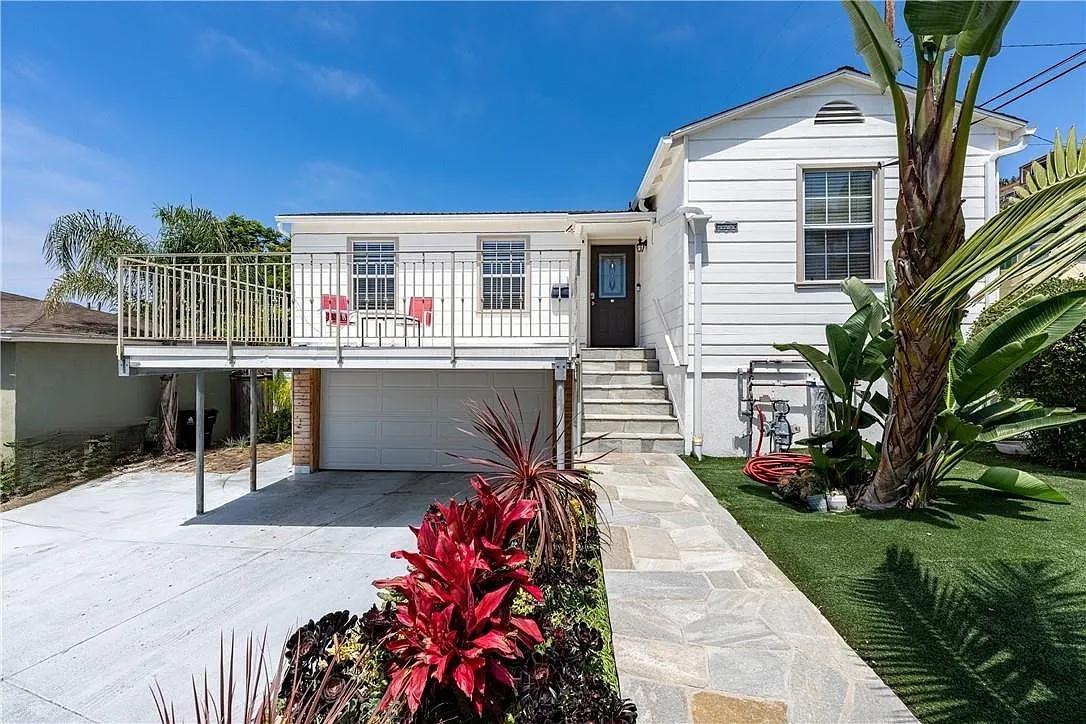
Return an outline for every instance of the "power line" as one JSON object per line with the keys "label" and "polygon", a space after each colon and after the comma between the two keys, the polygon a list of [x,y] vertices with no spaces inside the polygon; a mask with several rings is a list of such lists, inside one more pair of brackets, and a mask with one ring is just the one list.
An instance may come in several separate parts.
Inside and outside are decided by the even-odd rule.
{"label": "power line", "polygon": [[977,105],[977,108],[981,108],[1014,91],[1048,72],[1081,55],[1086,54],[1086,48],[1070,55],[1054,64],[1047,67],[1015,85]]}
{"label": "power line", "polygon": [[1059,42],[1055,43],[1034,43],[1006,44],[1002,45],[1003,48],[1020,48],[1043,47],[1071,47],[1086,46],[1086,42]]}
{"label": "power line", "polygon": [[[1043,87],[1065,75],[1081,67],[1086,66],[1086,60],[1084,60],[1071,67],[1035,86],[1030,88],[992,108],[983,108],[979,110],[996,111],[1025,96]],[[978,119],[974,124],[982,119]]]}

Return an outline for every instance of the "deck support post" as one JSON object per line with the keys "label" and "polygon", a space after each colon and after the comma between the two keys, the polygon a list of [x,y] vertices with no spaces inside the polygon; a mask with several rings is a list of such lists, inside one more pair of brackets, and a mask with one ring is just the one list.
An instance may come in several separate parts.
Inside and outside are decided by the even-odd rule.
{"label": "deck support post", "polygon": [[565,430],[566,426],[565,413],[565,405],[566,397],[565,393],[566,373],[568,364],[567,360],[556,360],[554,367],[555,391],[555,426],[554,439],[557,468],[562,469],[567,468]]}
{"label": "deck support post", "polygon": [[204,512],[204,490],[205,416],[205,373],[201,371],[196,373],[195,388],[195,472],[196,494],[196,514],[201,516]]}
{"label": "deck support post", "polygon": [[258,426],[257,387],[257,371],[254,367],[249,372],[249,428],[250,438],[249,442],[250,452],[250,491],[254,493],[257,489],[257,432]]}

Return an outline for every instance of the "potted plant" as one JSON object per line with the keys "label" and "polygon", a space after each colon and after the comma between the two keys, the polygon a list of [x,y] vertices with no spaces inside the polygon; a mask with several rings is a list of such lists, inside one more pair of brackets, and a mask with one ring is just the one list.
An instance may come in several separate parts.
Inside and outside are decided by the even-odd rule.
{"label": "potted plant", "polygon": [[825,496],[826,504],[830,512],[841,512],[846,510],[848,506],[848,499],[843,491],[836,489],[830,489]]}

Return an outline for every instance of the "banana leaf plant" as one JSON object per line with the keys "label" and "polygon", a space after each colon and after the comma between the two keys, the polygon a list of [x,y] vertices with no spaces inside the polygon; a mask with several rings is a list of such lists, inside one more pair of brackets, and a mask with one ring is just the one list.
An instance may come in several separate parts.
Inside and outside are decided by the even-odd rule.
{"label": "banana leaf plant", "polygon": [[778,351],[795,351],[810,365],[820,379],[827,398],[827,420],[829,431],[798,441],[808,446],[814,468],[829,489],[844,490],[850,494],[866,482],[879,458],[879,447],[863,440],[862,431],[883,422],[889,400],[873,386],[888,373],[894,345],[893,335],[888,323],[888,305],[882,301],[858,278],[852,277],[841,283],[856,310],[844,323],[827,325],[825,330],[827,353],[814,346],[796,343],[774,345]]}
{"label": "banana leaf plant", "polygon": [[[938,415],[922,470],[922,478],[909,505],[920,508],[933,497],[940,482],[950,479],[955,467],[979,445],[1001,441],[1035,430],[1060,426],[1086,419],[1086,413],[1078,413],[1069,408],[1047,407],[1032,399],[1002,397],[996,391],[1016,370],[1072,331],[1086,319],[1086,290],[1076,290],[1048,297],[1038,296],[1028,299],[957,347],[950,360],[950,381],[944,398],[945,409]],[[990,467],[974,482],[1017,495],[1052,502],[1066,502],[1061,493],[1027,472],[1004,467]]]}
{"label": "banana leaf plant", "polygon": [[[967,243],[962,205],[963,178],[982,77],[989,60],[999,54],[1003,33],[1018,3],[989,0],[950,2],[908,0],[903,7],[916,65],[916,90],[911,100],[897,78],[903,67],[902,52],[878,11],[869,0],[842,1],[853,30],[856,50],[862,55],[874,81],[891,97],[894,111],[900,179],[892,260],[898,281],[891,315],[896,340],[889,390],[890,405],[877,472],[858,504],[873,509],[892,507],[916,499],[916,489],[927,476],[926,448],[937,418],[943,411],[950,361],[957,334],[976,285],[1009,261],[1022,281],[1039,281],[1070,265],[1086,251],[1086,153],[1061,150],[1045,168],[1046,185],[985,224]],[[969,72],[965,70],[965,58],[976,58]]]}

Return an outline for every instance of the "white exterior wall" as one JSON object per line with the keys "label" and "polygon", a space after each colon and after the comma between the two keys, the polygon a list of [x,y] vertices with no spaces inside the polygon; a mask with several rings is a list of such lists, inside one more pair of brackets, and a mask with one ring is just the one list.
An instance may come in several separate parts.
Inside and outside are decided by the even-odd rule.
{"label": "white exterior wall", "polygon": [[[895,234],[895,209],[898,190],[898,166],[885,164],[897,158],[896,137],[890,100],[867,83],[841,78],[788,98],[782,99],[687,137],[686,200],[710,215],[703,283],[704,452],[711,455],[745,454],[745,422],[739,417],[738,370],[754,359],[790,357],[773,349],[773,343],[792,342],[825,345],[824,324],[845,320],[853,309],[836,282],[810,283],[797,281],[799,191],[802,165],[827,164],[883,164],[877,175],[882,198],[881,259],[874,262],[880,277]],[[998,146],[995,132],[981,123],[973,128],[963,193],[967,233],[973,232],[997,207],[995,169],[989,156]],[[863,124],[814,125],[813,118],[820,107],[832,100],[845,100],[857,105],[867,118]],[[772,394],[793,403],[793,422],[806,426],[805,391],[801,388],[781,388]],[[738,221],[739,233],[715,234],[713,221]],[[876,294],[884,293],[884,285],[880,281],[871,285]],[[796,375],[782,375],[782,379],[796,380]]]}
{"label": "white exterior wall", "polygon": [[[687,287],[686,283],[687,247],[684,216],[673,212],[683,205],[684,178],[681,160],[672,166],[657,197],[657,222],[653,227],[651,241],[639,260],[641,289],[638,301],[638,345],[655,350],[669,395],[679,419],[680,430],[688,439],[690,434],[685,416],[677,413],[685,409],[687,366],[686,343],[687,321]],[[681,159],[683,149],[676,149],[675,157]]]}
{"label": "white exterior wall", "polygon": [[[511,216],[507,219],[442,217],[383,219],[377,216],[344,221],[317,219],[292,223],[294,306],[294,345],[326,346],[336,343],[336,328],[324,322],[320,294],[337,294],[348,297],[353,310],[351,259],[353,241],[394,241],[396,250],[396,313],[374,312],[371,319],[339,329],[342,344],[350,346],[369,340],[401,339],[405,346],[446,346],[454,335],[457,345],[482,345],[568,339],[572,334],[583,338],[585,314],[578,308],[576,321],[570,311],[584,292],[577,272],[580,240],[570,232],[568,215],[537,218]],[[526,306],[522,311],[485,311],[481,309],[479,251],[482,238],[526,239],[528,252]],[[433,298],[432,325],[421,329],[421,343],[403,320],[411,297]],[[571,298],[552,299],[550,295],[552,285],[571,285]]]}

